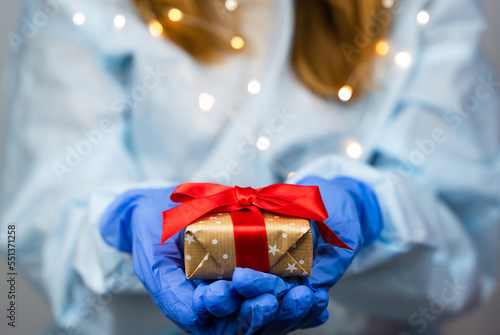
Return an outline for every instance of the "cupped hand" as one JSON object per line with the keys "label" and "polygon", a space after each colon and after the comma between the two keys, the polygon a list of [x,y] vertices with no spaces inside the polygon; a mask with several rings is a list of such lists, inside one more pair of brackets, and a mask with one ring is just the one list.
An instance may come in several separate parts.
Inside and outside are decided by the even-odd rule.
{"label": "cupped hand", "polygon": [[[121,251],[131,253],[134,270],[155,303],[163,313],[185,331],[194,334],[250,334],[263,325],[268,323],[278,308],[278,302],[275,296],[267,293],[246,300],[236,292],[231,282],[218,281],[213,283],[188,280],[184,272],[183,249],[183,235],[182,231],[161,245],[162,219],[162,212],[177,205],[169,200],[174,188],[163,189],[131,190],[117,197],[102,216],[100,225],[101,235],[108,244]],[[202,309],[194,303],[201,293],[207,293],[206,309]],[[216,296],[224,297],[224,303],[218,303]],[[210,296],[215,297],[210,301]]]}
{"label": "cupped hand", "polygon": [[[313,223],[314,249],[312,275],[308,277],[284,280],[274,275],[259,272],[249,269],[236,268],[231,282],[217,282],[200,286],[196,289],[194,304],[197,314],[205,316],[225,316],[238,311],[239,303],[248,299],[255,299],[263,295],[274,297],[279,303],[276,313],[267,317],[268,322],[246,323],[249,327],[245,327],[245,314],[240,312],[243,328],[259,334],[284,334],[300,328],[316,327],[326,322],[329,316],[327,308],[329,299],[328,291],[344,274],[360,248],[377,238],[382,228],[382,219],[378,201],[371,187],[355,179],[344,177],[328,180],[317,177],[307,177],[297,184],[318,186],[329,217],[325,222],[352,250],[335,247],[323,241],[315,225]],[[223,292],[231,292],[226,298]]]}

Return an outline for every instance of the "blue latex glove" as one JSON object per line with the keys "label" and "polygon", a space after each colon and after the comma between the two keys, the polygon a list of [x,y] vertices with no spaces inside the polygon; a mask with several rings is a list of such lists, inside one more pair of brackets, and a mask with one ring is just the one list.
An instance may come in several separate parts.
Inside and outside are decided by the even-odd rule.
{"label": "blue latex glove", "polygon": [[[327,308],[329,296],[327,292],[340,278],[344,274],[360,247],[373,241],[380,233],[382,226],[382,219],[377,199],[372,189],[361,182],[354,179],[343,177],[327,180],[317,177],[308,177],[297,184],[302,185],[318,185],[329,216],[325,223],[347,244],[355,250],[350,250],[334,247],[324,242],[313,224],[313,232],[315,237],[312,276],[300,279],[302,285],[284,280],[274,275],[257,272],[249,269],[237,269],[233,276],[233,287],[245,298],[252,298],[264,294],[271,294],[281,301],[276,316],[257,332],[264,334],[284,334],[299,328],[307,328],[319,326],[327,321],[329,316]],[[203,301],[208,297],[214,294],[204,287],[203,292],[199,292],[195,303],[199,310],[203,310]]]}
{"label": "blue latex glove", "polygon": [[327,290],[333,286],[342,276],[361,247],[370,243],[379,236],[382,228],[382,217],[378,201],[374,192],[371,187],[355,179],[344,177],[338,177],[332,180],[328,180],[314,176],[303,179],[297,183],[301,185],[318,185],[321,195],[329,216],[325,222],[345,243],[355,250],[354,251],[335,247],[325,243],[317,231],[314,231],[316,237],[315,241],[312,276],[303,278],[303,284],[314,290],[322,289]]}
{"label": "blue latex glove", "polygon": [[[372,188],[362,182],[352,178],[340,177],[330,180],[312,176],[299,181],[298,185],[318,185],[321,195],[329,216],[325,223],[348,245],[355,250],[345,249],[334,247],[324,242],[315,228],[315,239],[312,276],[303,278],[301,283],[314,291],[320,304],[324,304],[326,298],[326,306],[315,305],[304,319],[292,329],[315,327],[322,324],[328,320],[328,312],[326,308],[328,304],[328,296],[327,292],[343,275],[361,247],[369,244],[378,237],[382,229],[382,217],[378,201]],[[316,317],[317,313],[321,314]]]}
{"label": "blue latex glove", "polygon": [[[184,271],[183,248],[183,230],[161,245],[162,221],[162,212],[178,205],[170,202],[170,196],[175,188],[168,189],[136,190],[127,192],[117,197],[102,216],[100,225],[102,237],[110,245],[121,251],[132,253],[134,271],[142,282],[155,303],[163,313],[185,331],[195,334],[250,334],[273,319],[278,307],[278,302],[274,294],[260,294],[245,300],[235,289],[232,282],[220,281],[213,283],[187,280]],[[192,303],[205,293],[205,303],[196,307]]]}

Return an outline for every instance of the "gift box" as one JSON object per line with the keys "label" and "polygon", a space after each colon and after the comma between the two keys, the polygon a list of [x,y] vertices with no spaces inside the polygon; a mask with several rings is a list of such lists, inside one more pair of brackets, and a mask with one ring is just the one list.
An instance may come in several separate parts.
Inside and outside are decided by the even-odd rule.
{"label": "gift box", "polygon": [[[205,215],[187,227],[184,234],[185,240],[184,252],[185,262],[185,271],[188,279],[231,279],[234,270],[237,266],[233,222],[229,212]],[[310,276],[312,267],[313,243],[312,233],[309,220],[265,211],[261,211],[265,223],[268,248],[267,253],[269,264],[269,272],[281,277],[304,276]]]}
{"label": "gift box", "polygon": [[162,244],[184,229],[185,246],[184,250],[186,277],[192,279],[230,279],[236,267],[250,268],[258,271],[276,274],[282,277],[311,275],[313,247],[310,220],[314,220],[324,242],[336,247],[350,249],[323,220],[329,218],[317,186],[303,186],[287,184],[275,184],[256,189],[249,187],[232,187],[209,183],[186,183],[178,186],[171,196],[171,201],[182,204],[163,212],[163,221]]}

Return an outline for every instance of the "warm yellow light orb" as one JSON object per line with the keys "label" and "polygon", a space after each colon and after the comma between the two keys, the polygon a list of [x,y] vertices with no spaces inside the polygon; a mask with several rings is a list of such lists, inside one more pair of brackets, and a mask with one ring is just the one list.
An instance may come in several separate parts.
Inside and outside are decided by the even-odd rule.
{"label": "warm yellow light orb", "polygon": [[375,48],[378,55],[384,56],[388,54],[390,49],[390,47],[387,41],[383,40],[382,40],[377,43]]}
{"label": "warm yellow light orb", "polygon": [[149,23],[149,30],[151,34],[152,35],[156,37],[161,36],[163,32],[163,27],[162,25],[159,21],[155,20],[154,20]]}
{"label": "warm yellow light orb", "polygon": [[231,43],[230,41],[232,48],[239,50],[243,48],[245,44],[245,42],[243,38],[239,36],[235,36],[231,39]]}
{"label": "warm yellow light orb", "polygon": [[382,3],[385,8],[392,8],[394,6],[395,0],[382,0]]}
{"label": "warm yellow light orb", "polygon": [[348,86],[350,85],[345,85],[339,90],[338,95],[339,99],[345,102],[350,100],[352,96],[353,90],[352,92],[352,87]]}
{"label": "warm yellow light orb", "polygon": [[174,22],[178,22],[178,21],[182,20],[183,16],[183,14],[180,10],[176,8],[173,8],[169,10],[168,15],[169,19]]}
{"label": "warm yellow light orb", "polygon": [[229,11],[233,12],[234,11],[238,8],[239,4],[238,0],[226,0],[225,3],[225,8]]}

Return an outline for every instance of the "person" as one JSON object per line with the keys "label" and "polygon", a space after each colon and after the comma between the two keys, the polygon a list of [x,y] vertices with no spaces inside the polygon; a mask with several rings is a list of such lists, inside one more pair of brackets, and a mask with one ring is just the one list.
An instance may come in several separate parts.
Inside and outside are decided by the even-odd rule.
{"label": "person", "polygon": [[[183,330],[194,333],[283,333],[327,323],[312,330],[315,334],[404,334],[434,331],[443,319],[466,310],[491,296],[497,276],[500,162],[497,82],[478,45],[486,24],[477,3],[471,0],[365,1],[267,1],[173,2],[112,0],[100,1],[24,0],[24,12],[18,29],[8,36],[14,52],[6,69],[5,157],[2,170],[1,228],[15,224],[18,261],[25,275],[45,293],[59,328],[54,334],[150,334]],[[298,282],[246,269],[236,269],[233,281],[189,282],[183,272],[182,233],[160,245],[161,211],[175,206],[168,198],[178,184],[195,181],[258,187],[280,182],[319,186],[330,218],[327,223],[354,251],[327,246],[316,233],[313,275]]]}

